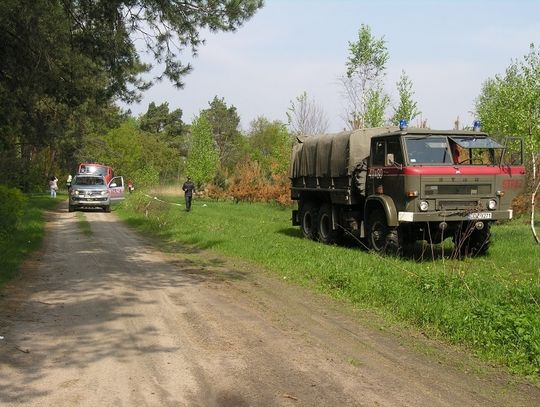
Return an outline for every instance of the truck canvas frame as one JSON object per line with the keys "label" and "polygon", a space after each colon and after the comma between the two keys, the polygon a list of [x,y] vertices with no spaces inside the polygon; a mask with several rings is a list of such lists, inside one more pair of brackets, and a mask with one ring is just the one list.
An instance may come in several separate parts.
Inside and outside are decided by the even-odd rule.
{"label": "truck canvas frame", "polygon": [[382,254],[401,254],[405,248],[420,240],[430,243],[439,243],[451,237],[459,255],[479,255],[487,252],[491,237],[490,226],[492,222],[512,219],[511,200],[525,188],[525,168],[523,164],[523,143],[521,139],[507,139],[503,145],[481,131],[454,131],[411,128],[386,127],[365,129],[300,138],[293,149],[291,165],[291,199],[298,201],[298,209],[293,211],[293,225],[299,225],[304,237],[330,244],[337,243],[345,233],[365,240],[369,249]]}

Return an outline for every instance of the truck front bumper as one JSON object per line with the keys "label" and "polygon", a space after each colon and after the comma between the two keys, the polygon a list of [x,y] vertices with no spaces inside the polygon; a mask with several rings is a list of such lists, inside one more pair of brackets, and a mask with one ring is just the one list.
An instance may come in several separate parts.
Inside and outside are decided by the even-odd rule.
{"label": "truck front bumper", "polygon": [[512,219],[513,212],[510,208],[509,210],[497,211],[480,211],[476,212],[452,211],[419,212],[398,212],[398,222],[401,223],[422,222],[463,221],[485,221],[508,220]]}

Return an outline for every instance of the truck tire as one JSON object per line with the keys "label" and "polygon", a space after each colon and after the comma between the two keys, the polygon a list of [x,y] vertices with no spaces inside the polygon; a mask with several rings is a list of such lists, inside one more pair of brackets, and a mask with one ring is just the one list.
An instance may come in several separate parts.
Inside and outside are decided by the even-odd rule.
{"label": "truck tire", "polygon": [[366,235],[369,248],[374,251],[380,254],[401,255],[401,247],[398,230],[394,228],[390,228],[387,223],[386,215],[382,209],[375,209],[369,216],[367,223],[367,233]]}
{"label": "truck tire", "polygon": [[327,204],[323,204],[320,209],[318,215],[317,229],[319,241],[326,244],[334,244],[338,242],[340,235],[340,231],[332,229],[332,209],[331,205]]}
{"label": "truck tire", "polygon": [[106,205],[108,206],[104,206],[103,208],[106,213],[110,213],[111,212],[111,208],[110,205]]}
{"label": "truck tire", "polygon": [[69,212],[73,212],[74,210],[74,206],[72,205],[68,205],[68,210]]}
{"label": "truck tire", "polygon": [[305,203],[300,211],[300,226],[303,237],[313,240],[317,240],[317,227],[318,211],[316,206],[312,203]]}
{"label": "truck tire", "polygon": [[[481,229],[477,229],[471,224],[464,230],[459,230],[458,233],[454,239],[455,250],[459,253],[460,256],[468,256],[473,257],[485,255],[489,249],[491,236],[490,225],[488,222],[484,222],[484,227]],[[474,228],[472,231],[468,228]]]}

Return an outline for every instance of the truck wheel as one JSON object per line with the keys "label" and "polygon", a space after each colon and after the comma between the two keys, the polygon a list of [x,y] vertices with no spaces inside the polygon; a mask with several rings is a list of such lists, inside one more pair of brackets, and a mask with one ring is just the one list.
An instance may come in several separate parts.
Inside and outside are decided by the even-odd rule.
{"label": "truck wheel", "polygon": [[106,213],[110,213],[111,212],[111,208],[110,205],[106,205],[108,206],[104,206],[103,208]]}
{"label": "truck wheel", "polygon": [[314,240],[317,238],[317,215],[318,211],[315,205],[311,203],[305,203],[300,212],[300,216],[301,230],[303,237]]}
{"label": "truck wheel", "polygon": [[367,226],[367,239],[369,248],[374,251],[380,254],[384,254],[399,255],[401,252],[401,248],[398,230],[389,227],[386,218],[384,211],[380,209],[377,209],[371,213],[368,219]]}
{"label": "truck wheel", "polygon": [[74,206],[72,205],[68,205],[68,210],[69,212],[73,212],[74,210]]}
{"label": "truck wheel", "polygon": [[318,223],[318,237],[320,242],[327,244],[333,244],[339,240],[340,232],[332,229],[332,207],[328,204],[323,204],[319,211],[317,225]]}
{"label": "truck wheel", "polygon": [[[461,256],[469,256],[473,257],[478,256],[485,255],[489,249],[491,233],[490,230],[490,224],[484,221],[484,227],[481,229],[476,229],[471,223],[465,230],[461,230],[459,235],[454,240],[455,247]],[[468,228],[474,228],[472,231]]]}

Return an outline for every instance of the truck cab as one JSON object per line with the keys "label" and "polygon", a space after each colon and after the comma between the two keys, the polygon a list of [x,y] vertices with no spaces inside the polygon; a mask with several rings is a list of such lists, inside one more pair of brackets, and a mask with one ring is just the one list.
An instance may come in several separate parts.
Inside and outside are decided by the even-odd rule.
{"label": "truck cab", "polygon": [[[382,252],[389,243],[383,235],[394,232],[398,241],[392,243],[396,250],[417,240],[425,240],[431,243],[438,243],[450,236],[463,253],[475,255],[485,253],[489,246],[491,221],[512,219],[511,201],[525,186],[525,173],[522,150],[509,162],[505,159],[506,147],[483,133],[472,131],[436,131],[424,129],[415,129],[410,131],[401,131],[372,139],[366,192],[365,223],[370,228],[366,232],[370,247]],[[387,225],[370,221],[372,211],[383,208]]]}

